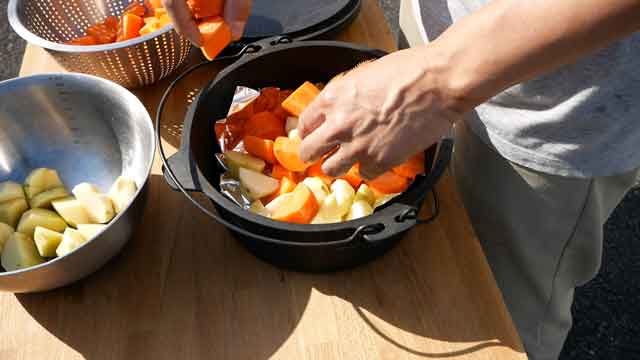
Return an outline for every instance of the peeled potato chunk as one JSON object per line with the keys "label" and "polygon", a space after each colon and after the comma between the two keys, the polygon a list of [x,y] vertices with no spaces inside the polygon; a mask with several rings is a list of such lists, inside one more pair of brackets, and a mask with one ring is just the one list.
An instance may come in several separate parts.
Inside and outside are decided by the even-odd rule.
{"label": "peeled potato chunk", "polygon": [[355,194],[354,203],[363,200],[368,203],[372,206],[375,204],[376,198],[375,194],[368,185],[363,183],[363,185],[362,183]]}
{"label": "peeled potato chunk", "polygon": [[364,200],[358,200],[353,203],[349,212],[346,219],[351,220],[357,219],[371,215],[374,211],[374,210],[370,203]]}
{"label": "peeled potato chunk", "polygon": [[68,198],[66,199],[60,200],[52,202],[52,206],[61,217],[70,225],[77,228],[79,224],[86,224],[90,223],[90,220],[88,212],[80,201],[74,198]]}
{"label": "peeled potato chunk", "polygon": [[121,176],[115,181],[110,190],[108,194],[112,201],[114,209],[117,214],[123,211],[129,204],[133,199],[138,189],[136,183],[131,179]]}
{"label": "peeled potato chunk", "polygon": [[77,226],[78,232],[80,232],[87,240],[91,240],[107,227],[107,225],[99,224],[80,224]]}
{"label": "peeled potato chunk", "polygon": [[31,209],[24,213],[21,218],[16,231],[31,237],[33,237],[36,227],[40,226],[54,231],[61,232],[67,228],[67,223],[59,215],[52,211],[43,209]]}
{"label": "peeled potato chunk", "polygon": [[56,257],[56,250],[63,238],[63,234],[58,232],[54,231],[41,227],[36,227],[34,234],[34,241],[39,253],[43,257]]}
{"label": "peeled potato chunk", "polygon": [[251,204],[250,211],[256,214],[267,217],[270,217],[270,212],[264,206],[260,200],[257,200]]}
{"label": "peeled potato chunk", "polygon": [[0,204],[8,201],[19,199],[23,199],[25,197],[22,185],[14,182],[4,182],[0,184]]}
{"label": "peeled potato chunk", "polygon": [[31,208],[50,208],[53,201],[65,198],[70,195],[64,187],[58,187],[40,193],[29,200]]}
{"label": "peeled potato chunk", "polygon": [[303,182],[313,193],[317,200],[320,205],[324,200],[330,193],[329,187],[326,184],[321,178],[317,177],[308,177],[303,180]]}
{"label": "peeled potato chunk", "polygon": [[10,236],[14,233],[14,229],[10,226],[4,223],[0,223],[0,253],[2,252],[4,245]]}
{"label": "peeled potato chunk", "polygon": [[268,203],[265,207],[270,214],[276,211],[282,204],[287,202],[292,197],[292,193],[286,193],[277,197],[273,200]]}
{"label": "peeled potato chunk", "polygon": [[72,190],[73,195],[77,198],[79,198],[86,195],[98,194],[102,193],[101,192],[97,186],[93,184],[84,182],[86,183],[77,184]]}
{"label": "peeled potato chunk", "polygon": [[28,236],[18,232],[14,232],[6,242],[1,257],[1,263],[3,268],[7,271],[13,271],[28,268],[45,262],[45,259],[40,256],[33,240]]}
{"label": "peeled potato chunk", "polygon": [[234,176],[238,176],[240,168],[245,168],[257,172],[261,172],[265,170],[266,164],[264,160],[254,157],[250,155],[234,151],[228,151],[224,153],[224,160],[229,170]]}
{"label": "peeled potato chunk", "polygon": [[17,225],[18,221],[25,211],[29,209],[27,201],[23,198],[21,199],[17,199],[6,202],[0,204],[0,222],[5,223],[13,227]]}
{"label": "peeled potato chunk", "polygon": [[243,168],[239,168],[239,179],[242,185],[253,199],[259,199],[272,194],[278,190],[280,186],[280,181],[258,172]]}
{"label": "peeled potato chunk", "polygon": [[115,212],[113,204],[111,200],[107,195],[101,194],[86,194],[78,198],[86,210],[89,216],[90,223],[105,224],[112,220],[115,216]]}
{"label": "peeled potato chunk", "polygon": [[42,192],[55,188],[64,186],[56,170],[45,168],[39,168],[32,171],[25,181],[24,188],[25,194],[29,200]]}
{"label": "peeled potato chunk", "polygon": [[78,230],[67,228],[63,234],[63,238],[56,250],[56,254],[60,257],[64,256],[78,248],[88,241]]}

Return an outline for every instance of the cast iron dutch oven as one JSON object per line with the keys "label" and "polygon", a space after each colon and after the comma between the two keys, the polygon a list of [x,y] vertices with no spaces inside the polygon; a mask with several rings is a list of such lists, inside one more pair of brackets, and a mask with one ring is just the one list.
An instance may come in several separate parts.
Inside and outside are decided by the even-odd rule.
{"label": "cast iron dutch oven", "polygon": [[[295,270],[315,272],[333,271],[351,267],[367,262],[386,252],[416,225],[431,221],[437,214],[437,200],[431,218],[424,220],[418,219],[418,214],[426,197],[430,194],[449,163],[453,144],[448,138],[426,151],[427,176],[419,176],[408,190],[372,215],[361,219],[336,224],[316,225],[305,225],[277,222],[242,209],[219,192],[219,178],[223,171],[213,156],[221,151],[214,135],[214,120],[226,117],[236,87],[240,85],[257,89],[265,87],[295,88],[305,81],[324,82],[364,61],[381,57],[385,52],[348,43],[328,41],[290,41],[288,37],[260,41],[245,47],[236,61],[221,72],[202,90],[186,114],[180,148],[176,154],[166,160],[162,147],[160,149],[166,181],[175,190],[180,190],[198,207],[212,218],[225,226],[256,256],[278,266]],[[156,121],[156,137],[160,138],[160,122],[166,99],[178,81],[197,67],[193,67],[177,79],[167,91],[160,104]],[[212,202],[216,211],[211,211],[193,199],[189,192],[203,192]]]}

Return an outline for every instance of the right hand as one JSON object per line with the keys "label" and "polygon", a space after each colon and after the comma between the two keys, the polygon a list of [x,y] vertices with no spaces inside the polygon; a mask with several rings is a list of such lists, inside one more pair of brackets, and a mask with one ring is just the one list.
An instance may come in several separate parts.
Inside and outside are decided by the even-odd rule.
{"label": "right hand", "polygon": [[[187,38],[195,45],[199,47],[202,45],[199,31],[185,0],[161,0],[175,27],[176,31]],[[251,10],[252,0],[227,0],[225,3],[224,14],[224,18],[227,23],[231,27],[233,40],[237,40],[241,38],[248,18]]]}

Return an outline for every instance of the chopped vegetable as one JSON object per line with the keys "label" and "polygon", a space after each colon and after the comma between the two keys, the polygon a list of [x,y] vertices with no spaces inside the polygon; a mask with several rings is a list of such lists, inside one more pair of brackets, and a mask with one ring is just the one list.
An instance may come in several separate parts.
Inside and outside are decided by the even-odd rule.
{"label": "chopped vegetable", "polygon": [[253,212],[253,213],[267,217],[270,217],[270,212],[265,208],[263,204],[260,200],[257,200],[252,203],[250,208],[249,211]]}
{"label": "chopped vegetable", "polygon": [[359,164],[355,164],[346,174],[340,177],[340,179],[343,179],[350,183],[353,188],[357,189],[363,181],[363,180],[360,175],[359,169],[360,165]]}
{"label": "chopped vegetable", "polygon": [[56,254],[60,257],[64,256],[78,248],[82,245],[88,241],[79,231],[67,227],[63,235],[63,239],[56,250]]}
{"label": "chopped vegetable", "polygon": [[315,163],[308,168],[306,174],[310,177],[320,178],[327,186],[331,186],[331,185],[335,179],[333,177],[326,175],[322,169],[322,165],[323,161],[321,160]]}
{"label": "chopped vegetable", "polygon": [[76,227],[80,224],[86,224],[90,223],[90,220],[88,212],[80,201],[72,197],[65,199],[59,200],[52,202],[52,206],[61,217],[70,225]]}
{"label": "chopped vegetable", "polygon": [[362,200],[358,200],[360,201],[355,201],[352,205],[350,210],[345,220],[353,220],[365,217],[371,215],[374,211],[372,206],[369,202]]}
{"label": "chopped vegetable", "polygon": [[4,223],[0,223],[0,252],[1,254],[5,243],[9,238],[15,231],[14,231],[13,227],[10,226]]}
{"label": "chopped vegetable", "polygon": [[64,187],[58,187],[40,193],[29,200],[30,208],[50,208],[53,201],[65,198],[70,195]]}
{"label": "chopped vegetable", "polygon": [[376,200],[376,196],[374,192],[368,185],[363,183],[364,184],[361,184],[356,193],[355,197],[354,202],[361,201],[365,201],[370,204],[369,205],[373,206],[374,205]]}
{"label": "chopped vegetable", "polygon": [[280,187],[280,182],[275,179],[258,172],[240,167],[239,172],[239,179],[241,184],[248,192],[251,197],[255,200],[263,198],[276,192]]}
{"label": "chopped vegetable", "polygon": [[320,94],[320,90],[311,83],[310,82],[306,82],[296,90],[286,99],[282,102],[282,107],[292,115],[298,117],[299,117],[309,104]]}
{"label": "chopped vegetable", "polygon": [[43,263],[46,261],[39,254],[35,244],[31,237],[18,232],[12,234],[10,238],[6,241],[1,257],[1,263],[3,268],[7,271],[13,271],[23,269]]}
{"label": "chopped vegetable", "polygon": [[34,235],[34,241],[39,253],[43,257],[56,257],[56,250],[63,238],[63,234],[58,232],[47,229],[43,227],[36,227]]}
{"label": "chopped vegetable", "polygon": [[287,199],[280,204],[275,210],[271,216],[275,220],[301,224],[309,224],[318,212],[319,206],[315,197],[309,188],[301,182]]}
{"label": "chopped vegetable", "polygon": [[221,17],[210,17],[212,18],[207,18],[198,23],[198,29],[200,33],[202,41],[201,51],[208,60],[212,60],[225,48],[229,45],[232,39],[231,29]]}
{"label": "chopped vegetable", "polygon": [[397,167],[393,168],[393,172],[399,175],[410,179],[414,179],[417,175],[425,173],[425,156],[424,152],[419,152],[413,156],[408,160],[404,163]]}
{"label": "chopped vegetable", "polygon": [[32,238],[34,234],[36,227],[43,227],[53,231],[62,232],[67,228],[67,223],[56,213],[52,211],[43,209],[31,209],[23,214],[16,229],[17,232],[24,234]]}
{"label": "chopped vegetable", "polygon": [[308,164],[302,161],[299,156],[300,141],[290,139],[286,137],[278,137],[275,142],[274,147],[274,154],[279,163],[287,169],[292,171],[299,172],[305,171],[311,164]]}
{"label": "chopped vegetable", "polygon": [[279,179],[286,177],[293,181],[297,183],[304,179],[304,175],[298,172],[294,172],[289,170],[285,168],[281,165],[276,163],[273,167],[271,172],[271,176],[274,178]]}
{"label": "chopped vegetable", "polygon": [[195,19],[202,19],[210,17],[217,17],[222,16],[224,8],[224,0],[188,0],[186,2],[188,7],[192,14]]}
{"label": "chopped vegetable", "polygon": [[263,172],[266,166],[265,161],[247,154],[235,151],[228,151],[224,153],[224,161],[232,175],[237,177],[239,174],[239,168],[246,168],[258,172]]}
{"label": "chopped vegetable", "polygon": [[17,183],[8,181],[6,182],[0,183],[0,203],[18,199],[22,199],[25,197],[23,189],[21,185]]}
{"label": "chopped vegetable", "polygon": [[127,13],[122,16],[121,22],[121,26],[118,34],[117,41],[122,41],[132,39],[137,37],[140,35],[140,31],[145,24],[141,17],[133,13]]}
{"label": "chopped vegetable", "polygon": [[377,178],[368,182],[368,185],[373,189],[385,194],[390,194],[399,193],[403,192],[409,187],[410,183],[408,179],[397,174],[395,172],[389,171]]}
{"label": "chopped vegetable", "polygon": [[269,112],[264,111],[255,114],[245,122],[244,127],[245,136],[249,135],[258,137],[264,139],[273,140],[281,136],[285,135],[283,121],[279,119]]}
{"label": "chopped vegetable", "polygon": [[328,186],[321,178],[315,177],[308,177],[303,180],[303,182],[313,193],[320,205],[324,200],[330,193],[330,190]]}
{"label": "chopped vegetable", "polygon": [[277,161],[274,154],[274,143],[272,140],[264,139],[255,136],[249,135],[245,136],[243,141],[245,150],[250,154],[263,160],[271,164],[275,164]]}
{"label": "chopped vegetable", "polygon": [[0,222],[5,223],[13,227],[17,225],[18,221],[25,211],[29,209],[29,206],[26,200],[23,198],[8,201],[0,204]]}
{"label": "chopped vegetable", "polygon": [[279,196],[284,194],[293,192],[298,184],[286,177],[283,177],[280,181],[280,187],[276,192],[261,199],[263,203],[268,204],[273,200]]}
{"label": "chopped vegetable", "polygon": [[136,183],[131,179],[121,176],[116,179],[111,188],[108,195],[112,201],[114,209],[117,214],[123,211],[129,204],[133,199],[138,189]]}

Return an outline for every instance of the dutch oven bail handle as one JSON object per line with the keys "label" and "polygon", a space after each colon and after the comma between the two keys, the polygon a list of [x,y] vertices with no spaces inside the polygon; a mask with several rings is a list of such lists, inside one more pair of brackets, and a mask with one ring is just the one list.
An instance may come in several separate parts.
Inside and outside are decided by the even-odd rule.
{"label": "dutch oven bail handle", "polygon": [[[423,195],[421,201],[426,197],[428,190],[433,195],[434,207],[432,215],[426,219],[418,219],[418,208],[410,206],[394,204],[390,206],[402,208],[400,213],[393,218],[393,222],[385,225],[381,223],[366,224],[356,228],[352,235],[345,239],[335,241],[304,243],[294,243],[268,237],[250,232],[224,219],[219,215],[206,208],[191,195],[176,175],[165,153],[161,137],[161,127],[162,115],[168,98],[178,83],[197,69],[216,61],[236,59],[245,54],[258,52],[265,45],[266,40],[260,44],[246,44],[237,54],[219,57],[211,61],[206,61],[192,66],[173,80],[161,98],[157,111],[155,121],[156,139],[160,156],[163,166],[163,172],[167,181],[172,184],[199,209],[217,222],[242,235],[250,237],[269,243],[292,246],[318,246],[347,244],[357,241],[364,241],[368,243],[374,243],[386,238],[394,233],[411,229],[415,226],[432,222],[439,215],[439,203],[433,187],[447,167],[450,159],[453,143],[451,139],[446,138],[441,141],[432,167],[421,187]],[[279,37],[270,41],[269,45],[288,43],[290,39],[286,37]],[[190,149],[179,149],[175,156],[187,156]],[[182,164],[189,164],[188,159],[180,159]]]}

